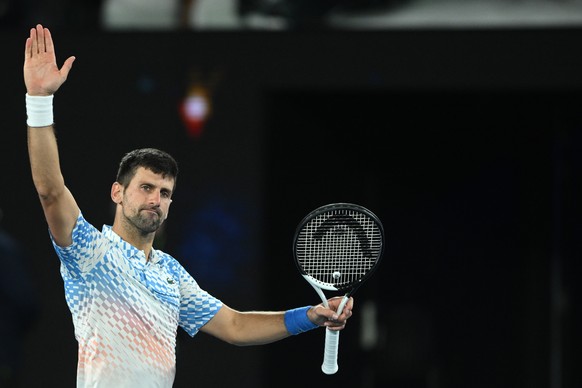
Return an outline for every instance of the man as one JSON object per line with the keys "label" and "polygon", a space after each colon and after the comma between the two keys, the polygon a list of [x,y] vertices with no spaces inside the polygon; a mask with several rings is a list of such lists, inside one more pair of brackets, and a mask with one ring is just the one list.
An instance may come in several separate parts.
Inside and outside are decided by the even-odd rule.
{"label": "man", "polygon": [[85,220],[72,194],[64,184],[53,125],[52,100],[54,94],[66,80],[75,59],[70,56],[59,70],[50,31],[38,25],[31,29],[25,47],[24,78],[27,91],[26,100],[29,152],[33,181],[39,196],[55,250],[61,262],[61,274],[65,284],[66,300],[73,317],[76,338],[79,344],[77,387],[172,387],[175,374],[175,348],[177,329],[181,327],[192,336],[201,331],[235,345],[252,345],[270,343],[321,326],[341,331],[352,313],[353,303],[351,298],[339,317],[335,312],[342,298],[331,298],[327,309],[322,304],[278,312],[240,312],[231,308],[199,287],[197,283],[173,257],[152,247],[155,234],[167,217],[176,183],[178,168],[174,159],[165,152],[153,148],[135,150],[127,154],[121,161],[116,179],[111,188],[111,198],[115,205],[113,226],[104,226],[101,232]]}

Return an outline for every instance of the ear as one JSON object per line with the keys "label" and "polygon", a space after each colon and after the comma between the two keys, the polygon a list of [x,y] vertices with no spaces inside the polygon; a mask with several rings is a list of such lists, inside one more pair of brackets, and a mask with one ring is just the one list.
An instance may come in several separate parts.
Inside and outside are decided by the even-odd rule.
{"label": "ear", "polygon": [[167,211],[165,216],[164,221],[168,218],[169,213],[172,201],[172,199],[170,199],[169,202]]}
{"label": "ear", "polygon": [[114,203],[119,204],[122,202],[123,186],[117,182],[112,183],[111,192],[111,198]]}

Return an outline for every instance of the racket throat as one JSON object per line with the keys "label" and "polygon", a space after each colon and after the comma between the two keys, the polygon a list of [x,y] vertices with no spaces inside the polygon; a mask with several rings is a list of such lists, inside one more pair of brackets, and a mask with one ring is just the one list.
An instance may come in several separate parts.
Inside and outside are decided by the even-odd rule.
{"label": "racket throat", "polygon": [[329,308],[329,304],[326,297],[321,288],[313,283],[310,279],[306,277],[306,278],[308,282],[314,289],[319,296],[323,304],[326,308]]}
{"label": "racket throat", "polygon": [[[324,306],[325,307],[329,309],[329,304],[327,298],[323,292],[321,286],[317,284],[307,275],[303,275],[306,280],[314,289],[321,299]],[[349,297],[351,293],[346,293],[344,296],[337,309],[336,312],[340,316],[342,312],[345,305],[349,299]]]}

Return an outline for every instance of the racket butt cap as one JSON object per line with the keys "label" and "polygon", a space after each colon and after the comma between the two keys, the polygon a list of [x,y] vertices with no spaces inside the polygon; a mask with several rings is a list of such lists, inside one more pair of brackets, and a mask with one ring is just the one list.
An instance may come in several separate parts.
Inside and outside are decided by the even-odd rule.
{"label": "racket butt cap", "polygon": [[338,367],[337,363],[334,365],[329,365],[325,363],[323,363],[321,368],[324,373],[328,375],[330,375],[334,374],[338,371]]}

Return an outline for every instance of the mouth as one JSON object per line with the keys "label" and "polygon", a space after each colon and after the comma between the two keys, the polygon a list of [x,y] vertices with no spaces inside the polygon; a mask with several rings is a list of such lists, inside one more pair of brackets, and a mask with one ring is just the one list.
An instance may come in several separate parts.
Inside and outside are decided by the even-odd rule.
{"label": "mouth", "polygon": [[161,216],[160,211],[156,209],[143,209],[141,210],[147,213],[155,214],[159,216]]}

